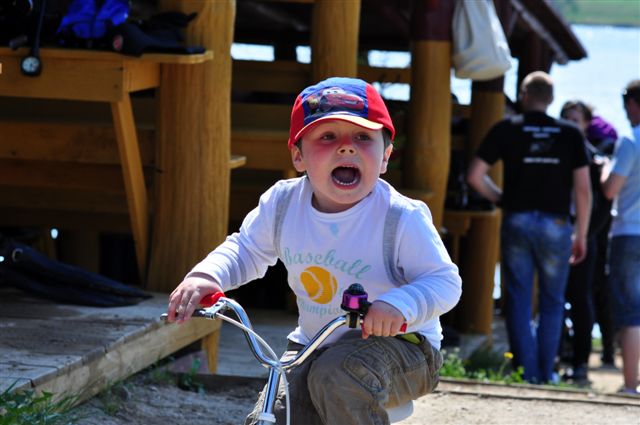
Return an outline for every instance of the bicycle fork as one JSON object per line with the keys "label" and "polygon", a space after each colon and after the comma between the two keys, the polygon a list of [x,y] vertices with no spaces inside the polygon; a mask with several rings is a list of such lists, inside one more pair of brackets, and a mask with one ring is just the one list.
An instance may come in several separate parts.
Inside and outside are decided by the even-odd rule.
{"label": "bicycle fork", "polygon": [[262,412],[260,412],[257,418],[258,420],[257,425],[267,425],[276,423],[276,419],[273,410],[278,390],[280,378],[280,372],[274,368],[270,368],[267,384],[265,390]]}

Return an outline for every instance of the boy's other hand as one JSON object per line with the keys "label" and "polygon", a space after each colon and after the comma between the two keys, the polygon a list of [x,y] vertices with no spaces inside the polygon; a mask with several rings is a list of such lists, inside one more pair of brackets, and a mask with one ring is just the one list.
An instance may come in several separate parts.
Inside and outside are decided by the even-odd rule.
{"label": "boy's other hand", "polygon": [[170,322],[176,321],[181,324],[190,318],[204,296],[222,291],[220,285],[215,281],[200,277],[188,277],[182,281],[170,295],[167,313],[167,321]]}
{"label": "boy's other hand", "polygon": [[400,333],[400,327],[405,323],[405,318],[399,310],[391,305],[382,301],[374,301],[370,307],[364,319],[362,327],[362,336],[364,340],[371,335],[378,336],[394,336]]}

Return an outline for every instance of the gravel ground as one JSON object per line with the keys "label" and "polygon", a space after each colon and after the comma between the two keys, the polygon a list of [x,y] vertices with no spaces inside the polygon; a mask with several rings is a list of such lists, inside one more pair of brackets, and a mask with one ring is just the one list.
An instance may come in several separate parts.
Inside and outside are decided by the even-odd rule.
{"label": "gravel ground", "polygon": [[[571,424],[582,425],[593,424],[640,425],[640,399],[617,397],[602,398],[596,394],[570,393],[513,387],[480,385],[448,381],[442,383],[436,393],[422,398],[414,403],[414,415],[401,423],[406,425],[473,424]],[[151,376],[152,372],[146,371],[135,376],[77,407],[74,412],[79,418],[75,423],[79,425],[154,425],[159,424],[184,425],[241,425],[245,416],[252,408],[256,395],[263,384],[261,380],[213,377],[206,378],[205,387],[200,392],[183,390],[164,379]]]}

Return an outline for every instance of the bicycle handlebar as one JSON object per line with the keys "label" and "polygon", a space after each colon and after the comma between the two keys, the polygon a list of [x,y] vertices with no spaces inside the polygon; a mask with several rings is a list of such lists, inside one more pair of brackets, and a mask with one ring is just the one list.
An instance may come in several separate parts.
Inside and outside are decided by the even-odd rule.
{"label": "bicycle handlebar", "polygon": [[[222,292],[207,295],[201,300],[201,304],[209,307],[197,309],[193,312],[192,317],[199,317],[213,320],[219,318],[228,321],[241,328],[256,359],[264,365],[275,367],[280,367],[285,370],[299,365],[336,329],[341,326],[346,325],[354,329],[360,324],[371,305],[367,300],[367,295],[361,285],[353,284],[345,291],[341,307],[345,310],[345,314],[334,319],[322,328],[305,346],[294,358],[288,361],[278,363],[264,354],[256,337],[249,330],[253,329],[247,313],[241,305],[232,299],[226,298]],[[233,311],[240,321],[239,323],[222,314],[229,309]],[[400,329],[401,332],[406,332],[407,324],[403,323]],[[161,315],[162,320],[166,320],[168,316],[166,313]]]}

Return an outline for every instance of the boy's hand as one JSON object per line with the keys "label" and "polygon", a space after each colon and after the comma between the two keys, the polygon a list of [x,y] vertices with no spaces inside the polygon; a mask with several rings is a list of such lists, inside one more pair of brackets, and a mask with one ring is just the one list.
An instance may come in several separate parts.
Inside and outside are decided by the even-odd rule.
{"label": "boy's hand", "polygon": [[391,305],[382,301],[374,301],[370,307],[364,319],[362,327],[362,335],[363,339],[367,339],[369,335],[380,336],[394,336],[400,333],[400,327],[404,324],[405,319],[401,312]]}
{"label": "boy's hand", "polygon": [[192,314],[199,305],[200,301],[204,296],[223,291],[217,282],[203,278],[197,277],[188,277],[181,282],[171,294],[169,298],[169,302],[167,314],[167,321],[170,322],[176,321],[182,323],[191,318]]}

